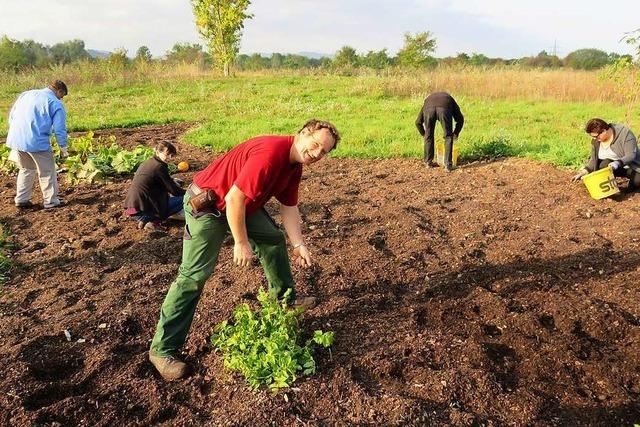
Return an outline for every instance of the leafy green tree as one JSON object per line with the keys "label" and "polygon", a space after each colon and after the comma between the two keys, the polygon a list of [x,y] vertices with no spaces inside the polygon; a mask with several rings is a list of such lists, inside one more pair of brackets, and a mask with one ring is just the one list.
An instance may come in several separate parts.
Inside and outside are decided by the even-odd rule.
{"label": "leafy green tree", "polygon": [[152,55],[150,49],[146,46],[143,45],[138,48],[136,52],[135,61],[138,62],[150,62],[152,59]]}
{"label": "leafy green tree", "polygon": [[66,64],[77,61],[89,59],[90,55],[86,50],[84,41],[77,39],[54,44],[50,49],[53,62],[59,64]]}
{"label": "leafy green tree", "polygon": [[379,51],[370,51],[361,59],[362,65],[371,68],[380,70],[389,67],[392,63],[392,59],[388,56],[386,48]]}
{"label": "leafy green tree", "polygon": [[19,41],[13,40],[4,35],[0,40],[0,70],[11,71],[16,72],[33,64],[35,59],[23,46]]}
{"label": "leafy green tree", "polygon": [[398,53],[396,58],[398,65],[406,67],[414,67],[416,68],[436,65],[437,61],[430,55],[436,50],[436,41],[431,32],[426,31],[413,35],[410,33],[405,33],[404,38],[404,45]]}
{"label": "leafy green tree", "polygon": [[611,63],[611,57],[605,52],[598,49],[582,49],[571,52],[564,60],[564,64],[574,69],[591,70],[601,68]]}
{"label": "leafy green tree", "polygon": [[282,68],[285,58],[285,56],[279,53],[273,53],[270,59],[270,67],[276,69]]}
{"label": "leafy green tree", "polygon": [[269,64],[270,62],[268,58],[263,58],[259,53],[255,53],[250,56],[245,63],[244,68],[248,70],[260,70],[264,69],[269,68]]}
{"label": "leafy green tree", "polygon": [[472,65],[476,66],[480,66],[489,65],[491,61],[486,55],[479,53],[472,53],[469,59],[469,63]]}
{"label": "leafy green tree", "polygon": [[336,54],[333,60],[333,63],[335,67],[343,68],[348,67],[357,67],[359,63],[359,58],[354,48],[350,46],[343,46]]}
{"label": "leafy green tree", "polygon": [[123,48],[116,48],[110,55],[107,59],[107,61],[112,67],[117,68],[124,68],[128,65],[129,61],[127,54],[127,50]]}
{"label": "leafy green tree", "polygon": [[192,7],[196,20],[198,31],[208,43],[209,51],[216,64],[222,68],[225,76],[229,76],[229,68],[238,54],[245,19],[251,19],[253,15],[246,13],[247,9],[250,4],[250,0],[191,0]]}
{"label": "leafy green tree", "polygon": [[26,54],[30,57],[31,63],[34,67],[41,67],[48,66],[51,62],[51,58],[49,52],[49,48],[40,43],[36,42],[33,40],[24,40],[22,43],[23,49],[28,53]]}
{"label": "leafy green tree", "polygon": [[524,59],[523,64],[531,67],[548,68],[562,67],[562,61],[555,55],[549,55],[546,51],[542,50],[537,56],[533,57],[529,57]]}
{"label": "leafy green tree", "polygon": [[204,55],[203,48],[200,44],[179,43],[175,43],[171,49],[166,52],[166,60],[171,63],[185,63],[198,64],[202,65],[204,62]]}
{"label": "leafy green tree", "polygon": [[292,54],[288,54],[285,58],[283,64],[285,68],[296,69],[307,68],[309,65],[309,58],[301,55]]}

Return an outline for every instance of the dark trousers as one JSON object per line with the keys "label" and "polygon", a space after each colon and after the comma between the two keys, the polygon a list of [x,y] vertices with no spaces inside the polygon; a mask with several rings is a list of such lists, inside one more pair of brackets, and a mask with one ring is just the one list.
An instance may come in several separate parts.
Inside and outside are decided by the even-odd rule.
{"label": "dark trousers", "polygon": [[[629,180],[629,189],[636,189],[640,187],[640,174],[638,173],[630,167],[628,168],[620,167],[614,171],[614,176],[628,178]],[[598,170],[602,169],[608,166],[613,161],[608,159],[603,159],[598,161]]]}
{"label": "dark trousers", "polygon": [[434,107],[427,110],[424,116],[425,120],[424,125],[425,126],[424,161],[428,163],[433,161],[434,157],[434,134],[436,121],[439,121],[444,132],[445,140],[445,167],[452,167],[453,129],[453,118],[452,111],[447,108],[439,107]]}

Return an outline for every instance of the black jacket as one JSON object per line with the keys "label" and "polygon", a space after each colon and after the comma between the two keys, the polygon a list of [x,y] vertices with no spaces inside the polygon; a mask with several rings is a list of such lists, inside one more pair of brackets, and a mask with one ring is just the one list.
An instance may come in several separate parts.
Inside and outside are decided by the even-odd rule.
{"label": "black jacket", "polygon": [[125,200],[125,209],[134,208],[139,212],[150,214],[162,218],[166,218],[168,209],[168,201],[169,193],[175,196],[182,196],[185,192],[170,176],[167,164],[154,156],[141,164],[135,174]]}
{"label": "black jacket", "polygon": [[422,108],[416,120],[416,126],[423,137],[425,133],[424,123],[427,121],[426,117],[432,114],[429,110],[434,110],[437,108],[443,108],[451,113],[451,115],[455,121],[455,128],[453,132],[455,136],[459,136],[464,124],[464,117],[462,114],[459,106],[453,97],[449,94],[445,92],[436,92],[429,95],[425,100]]}

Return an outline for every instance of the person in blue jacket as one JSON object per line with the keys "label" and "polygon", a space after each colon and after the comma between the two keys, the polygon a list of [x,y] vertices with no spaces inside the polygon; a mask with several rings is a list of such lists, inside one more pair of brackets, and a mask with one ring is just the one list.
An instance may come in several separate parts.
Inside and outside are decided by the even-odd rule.
{"label": "person in blue jacket", "polygon": [[44,208],[54,208],[63,204],[58,196],[58,186],[54,156],[50,141],[51,134],[54,133],[63,158],[68,156],[67,145],[66,112],[62,102],[63,97],[67,95],[68,91],[65,83],[57,79],[43,89],[31,90],[21,93],[9,112],[9,129],[6,144],[11,150],[9,158],[17,164],[19,170],[17,179],[16,194],[14,201],[16,206],[20,208],[33,206],[31,200],[34,181],[37,177],[42,191]]}

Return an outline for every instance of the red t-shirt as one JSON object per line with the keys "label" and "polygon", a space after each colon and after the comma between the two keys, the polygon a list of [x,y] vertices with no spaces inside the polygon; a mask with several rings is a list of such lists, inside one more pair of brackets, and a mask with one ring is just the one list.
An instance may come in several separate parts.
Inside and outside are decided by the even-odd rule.
{"label": "red t-shirt", "polygon": [[298,189],[302,172],[302,164],[290,164],[290,150],[294,140],[294,136],[259,136],[243,142],[215,161],[194,176],[193,181],[200,189],[212,189],[217,195],[217,209],[225,210],[225,196],[234,184],[247,196],[245,204],[247,214],[251,214],[264,206],[271,197],[275,197],[282,204],[288,206],[295,206],[298,202]]}

